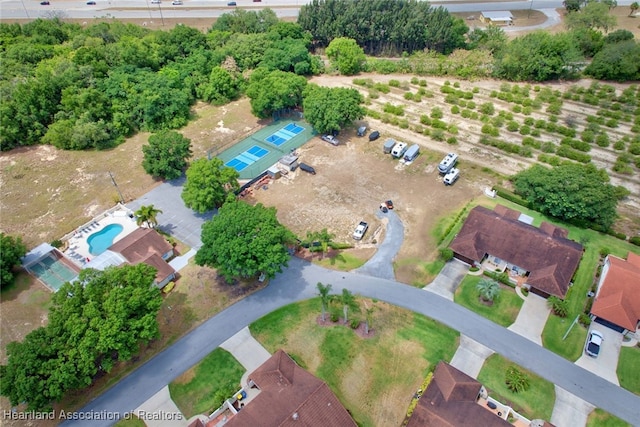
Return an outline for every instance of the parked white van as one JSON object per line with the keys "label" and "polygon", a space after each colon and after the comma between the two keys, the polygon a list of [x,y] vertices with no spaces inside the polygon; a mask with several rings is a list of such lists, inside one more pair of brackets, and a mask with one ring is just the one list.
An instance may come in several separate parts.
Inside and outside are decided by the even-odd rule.
{"label": "parked white van", "polygon": [[414,160],[419,154],[419,144],[415,144],[410,147],[409,147],[404,156],[404,160],[407,162],[410,162]]}
{"label": "parked white van", "polygon": [[398,158],[402,157],[405,153],[407,149],[407,143],[402,142],[398,142],[393,148],[391,154],[393,157]]}
{"label": "parked white van", "polygon": [[443,179],[443,183],[446,185],[451,185],[456,182],[459,177],[460,173],[459,169],[455,168],[453,168],[445,175]]}
{"label": "parked white van", "polygon": [[455,165],[456,164],[458,159],[458,155],[454,153],[448,153],[443,159],[438,166],[438,169],[440,173],[445,174],[449,172]]}

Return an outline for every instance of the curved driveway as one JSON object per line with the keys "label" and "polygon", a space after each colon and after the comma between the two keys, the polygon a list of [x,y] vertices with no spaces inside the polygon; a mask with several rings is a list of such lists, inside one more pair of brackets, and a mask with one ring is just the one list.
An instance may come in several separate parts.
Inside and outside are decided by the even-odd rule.
{"label": "curved driveway", "polygon": [[[150,397],[245,326],[279,307],[316,296],[316,282],[331,283],[336,293],[345,288],[356,294],[385,301],[430,317],[458,331],[586,401],[635,425],[639,422],[640,397],[633,394],[583,369],[523,337],[508,330],[448,300],[430,292],[389,280],[349,273],[327,270],[293,257],[288,268],[274,279],[266,288],[231,306],[212,318],[146,363],[82,409],[89,416],[118,412],[122,414],[134,410]],[[107,426],[113,424],[113,420],[93,420],[91,426]],[[86,425],[86,420],[64,422],[65,426]]]}
{"label": "curved driveway", "polygon": [[393,265],[393,261],[403,243],[404,233],[404,227],[402,222],[398,215],[392,209],[386,213],[379,211],[377,214],[378,218],[388,218],[384,240],[378,247],[374,256],[370,259],[362,266],[354,271],[357,273],[391,280],[395,280]]}

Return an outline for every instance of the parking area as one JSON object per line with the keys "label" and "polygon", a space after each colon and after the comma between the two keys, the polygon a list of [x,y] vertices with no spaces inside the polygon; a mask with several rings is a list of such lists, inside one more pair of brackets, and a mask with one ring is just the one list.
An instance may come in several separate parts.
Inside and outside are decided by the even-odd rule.
{"label": "parking area", "polygon": [[598,357],[596,358],[587,355],[583,350],[582,355],[575,363],[579,366],[619,386],[618,378],[616,373],[620,351],[622,344],[622,335],[614,330],[599,324],[595,323],[590,326],[590,331],[595,329],[602,334],[604,338]]}

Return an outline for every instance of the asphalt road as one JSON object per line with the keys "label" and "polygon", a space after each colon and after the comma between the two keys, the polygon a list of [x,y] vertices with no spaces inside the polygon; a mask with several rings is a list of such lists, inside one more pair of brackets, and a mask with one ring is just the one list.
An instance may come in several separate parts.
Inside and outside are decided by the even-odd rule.
{"label": "asphalt road", "polygon": [[[316,296],[316,282],[330,283],[337,294],[345,287],[354,293],[384,301],[428,316],[454,329],[592,404],[634,425],[640,425],[640,397],[620,388],[524,338],[436,294],[392,281],[351,273],[346,273],[327,270],[293,257],[288,268],[274,279],[266,288],[233,305],[212,318],[149,361],[81,410],[84,416],[103,416],[116,412],[123,414],[136,408],[159,390],[216,348],[224,341],[255,320],[282,306]],[[114,424],[114,420],[93,420],[90,426],[108,426]],[[65,421],[64,426],[87,426],[86,420]]]}

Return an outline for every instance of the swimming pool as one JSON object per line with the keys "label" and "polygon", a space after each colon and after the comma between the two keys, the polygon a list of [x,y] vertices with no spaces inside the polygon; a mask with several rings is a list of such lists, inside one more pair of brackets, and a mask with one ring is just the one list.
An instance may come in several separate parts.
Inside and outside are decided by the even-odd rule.
{"label": "swimming pool", "polygon": [[94,255],[98,255],[106,251],[113,243],[116,236],[122,232],[124,227],[119,224],[109,224],[99,231],[90,235],[87,240],[90,254]]}

